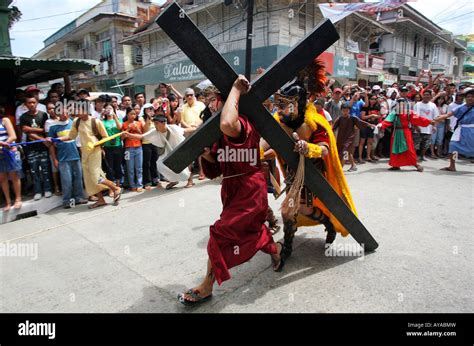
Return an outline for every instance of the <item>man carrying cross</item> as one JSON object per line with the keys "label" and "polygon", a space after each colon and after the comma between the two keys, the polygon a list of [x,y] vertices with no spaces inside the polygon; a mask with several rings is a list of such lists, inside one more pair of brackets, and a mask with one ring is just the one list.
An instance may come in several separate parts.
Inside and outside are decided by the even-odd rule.
{"label": "man carrying cross", "polygon": [[219,285],[231,277],[229,269],[250,260],[260,250],[271,255],[274,271],[280,271],[284,264],[280,256],[283,244],[274,242],[270,231],[265,224],[268,206],[266,181],[262,169],[259,155],[255,165],[250,162],[236,162],[232,160],[217,161],[218,151],[242,149],[259,153],[260,136],[246,116],[239,115],[238,108],[240,96],[248,92],[250,86],[245,76],[239,76],[232,88],[222,110],[220,121],[220,127],[224,135],[210,150],[206,150],[203,156],[203,170],[207,177],[212,178],[223,175],[221,194],[223,209],[219,219],[210,228],[210,237],[207,248],[209,257],[206,276],[200,285],[178,295],[178,300],[185,305],[192,305],[209,299],[212,295],[213,284],[216,280]]}
{"label": "man carrying cross", "polygon": [[[294,153],[295,143],[282,129],[262,104],[278,87],[286,83],[300,70],[313,61],[314,57],[318,56],[340,38],[330,20],[323,21],[281,58],[273,63],[260,77],[252,82],[252,90],[243,95],[235,85],[237,74],[194,24],[177,3],[173,2],[161,13],[156,22],[189,58],[224,95],[230,95],[227,101],[227,105],[222,113],[213,116],[164,159],[163,163],[175,172],[180,172],[197,156],[202,154],[203,148],[208,147],[217,141],[231,143],[233,136],[226,127],[221,125],[229,122],[229,116],[239,129],[235,135],[240,137],[242,128],[246,131],[251,128],[250,133],[257,131],[294,171],[298,166],[298,156]],[[354,238],[359,244],[363,244],[366,251],[373,251],[379,246],[342,197],[321,174],[308,168],[304,173],[304,183],[324,204],[334,217]],[[226,269],[217,274],[218,268],[212,267],[212,257],[208,263],[208,277],[201,285],[180,295],[180,301],[191,304],[211,296],[213,281],[220,275],[228,273]],[[236,163],[220,163],[215,166],[221,169],[224,176],[247,172],[250,177],[261,175],[262,191],[266,195],[265,181],[262,173],[253,173],[250,165],[233,165]],[[256,252],[266,246],[280,251],[278,245],[269,242],[257,243],[257,247],[247,252],[248,258],[241,258],[230,265],[236,265],[246,261]],[[247,117],[239,116],[236,110],[229,115],[229,107],[234,107],[239,99],[239,110]],[[281,269],[281,262],[274,255],[275,269]],[[299,160],[306,168],[311,165],[310,159]],[[248,149],[252,148],[259,149],[258,142],[251,146],[245,141]],[[228,197],[223,192],[224,212],[228,206],[224,197]],[[241,211],[246,211],[250,203],[241,206]],[[241,254],[245,253],[239,246],[235,251]],[[235,180],[244,179],[243,177],[224,178]],[[252,232],[254,237],[264,232]],[[243,233],[245,241],[250,236]],[[225,110],[227,115],[222,123]],[[232,238],[233,233],[226,233]],[[213,159],[206,154],[206,158]],[[247,219],[241,221],[249,223]],[[214,236],[219,236],[217,231]]]}

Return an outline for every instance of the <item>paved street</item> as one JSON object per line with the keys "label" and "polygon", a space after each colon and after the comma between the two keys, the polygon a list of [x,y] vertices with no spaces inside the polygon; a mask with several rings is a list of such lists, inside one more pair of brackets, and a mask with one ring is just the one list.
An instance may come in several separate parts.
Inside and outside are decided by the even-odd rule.
{"label": "paved street", "polygon": [[[472,286],[474,277],[473,260],[473,189],[474,165],[468,161],[458,161],[458,172],[454,174],[438,170],[447,164],[445,160],[430,160],[425,163],[425,173],[419,173],[407,167],[402,172],[388,172],[385,160],[381,163],[360,165],[358,172],[348,173],[347,177],[361,219],[380,245],[377,251],[361,258],[354,256],[327,257],[324,253],[324,233],[321,226],[300,229],[295,240],[295,248],[282,273],[273,273],[269,256],[259,252],[250,262],[232,270],[232,279],[215,290],[215,298],[205,305],[189,310],[176,302],[176,294],[198,283],[205,271],[209,228],[221,211],[219,181],[198,182],[194,189],[157,190],[141,194],[126,192],[119,207],[110,206],[91,211],[82,206],[69,211],[60,209],[38,216],[0,226],[0,240],[16,244],[37,244],[37,258],[6,256],[0,258],[0,312],[322,312],[474,312]],[[337,237],[335,245],[356,243],[350,236],[346,238]],[[272,207],[277,211],[281,200],[275,201],[269,196]],[[283,235],[281,231],[275,236],[278,241]]]}

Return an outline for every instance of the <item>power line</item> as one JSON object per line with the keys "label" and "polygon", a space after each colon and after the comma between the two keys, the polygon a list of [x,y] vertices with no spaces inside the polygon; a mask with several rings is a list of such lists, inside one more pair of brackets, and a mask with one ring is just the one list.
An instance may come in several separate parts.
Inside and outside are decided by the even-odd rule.
{"label": "power line", "polygon": [[57,30],[62,27],[56,27],[54,28],[48,28],[25,30],[12,30],[12,34],[21,33],[33,32],[42,31],[53,30]]}
{"label": "power line", "polygon": [[470,11],[470,12],[454,17],[447,20],[441,21],[436,24],[438,24],[450,22],[457,19],[464,17],[473,13],[474,13],[474,11]]}
{"label": "power line", "polygon": [[89,10],[93,8],[109,7],[110,5],[106,4],[108,5],[93,6],[95,7],[89,8],[68,12],[60,13],[52,15],[39,17],[33,18],[22,19],[17,23],[23,22],[32,21],[50,18],[66,15]]}

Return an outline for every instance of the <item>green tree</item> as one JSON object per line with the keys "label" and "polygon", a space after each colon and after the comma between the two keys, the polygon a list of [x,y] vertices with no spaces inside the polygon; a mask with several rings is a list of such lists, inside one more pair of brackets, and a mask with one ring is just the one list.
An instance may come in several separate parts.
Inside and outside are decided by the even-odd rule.
{"label": "green tree", "polygon": [[22,13],[16,6],[12,6],[10,9],[9,18],[9,22],[8,26],[10,30],[11,29],[13,25],[21,19]]}

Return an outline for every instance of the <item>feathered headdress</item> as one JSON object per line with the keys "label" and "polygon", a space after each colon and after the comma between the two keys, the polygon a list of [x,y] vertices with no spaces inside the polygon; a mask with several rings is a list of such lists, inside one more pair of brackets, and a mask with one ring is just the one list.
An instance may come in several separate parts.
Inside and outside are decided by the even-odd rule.
{"label": "feathered headdress", "polygon": [[298,103],[298,113],[290,117],[291,119],[286,120],[286,125],[294,129],[298,128],[304,121],[304,115],[306,108],[308,94],[312,95],[323,92],[324,90],[326,79],[325,75],[326,71],[323,63],[316,58],[312,62],[312,63],[299,72],[297,76],[291,81],[286,84],[281,88],[280,93],[274,95],[283,96],[286,98],[278,98],[282,101],[280,107],[285,104],[293,103],[295,99]]}
{"label": "feathered headdress", "polygon": [[317,93],[321,93],[325,90],[326,78],[326,71],[324,63],[317,58],[312,61],[312,63],[302,70],[301,70],[299,74],[298,79],[302,81],[306,84],[307,91],[312,95]]}

